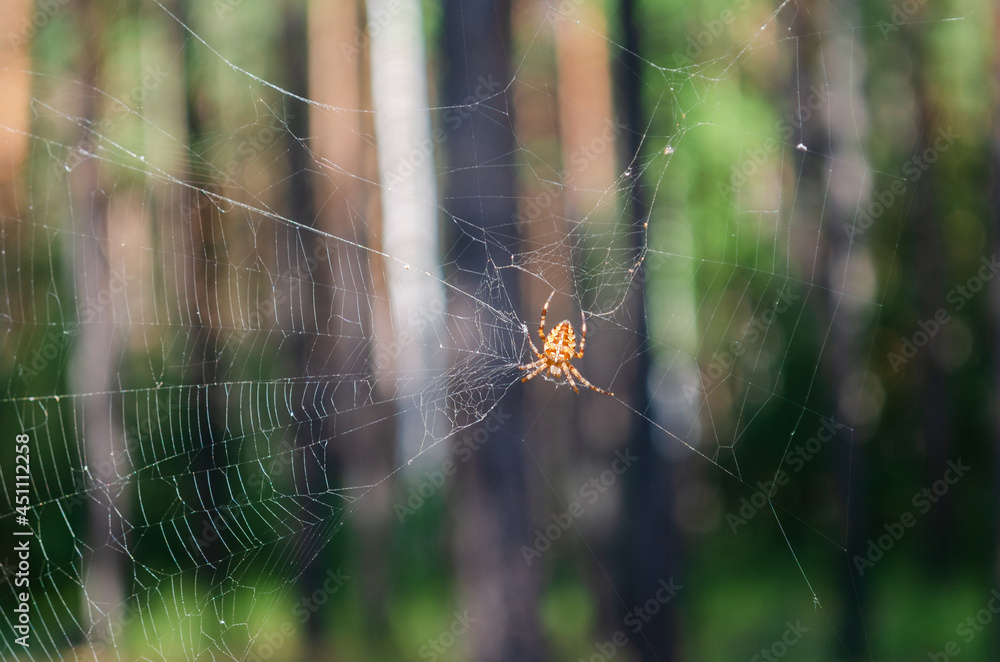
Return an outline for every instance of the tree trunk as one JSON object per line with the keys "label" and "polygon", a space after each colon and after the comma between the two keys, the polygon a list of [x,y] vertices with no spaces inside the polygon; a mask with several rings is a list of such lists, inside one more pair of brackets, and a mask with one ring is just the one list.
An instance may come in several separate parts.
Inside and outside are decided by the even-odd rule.
{"label": "tree trunk", "polygon": [[[116,322],[113,304],[90,306],[90,302],[103,300],[102,295],[111,292],[112,266],[109,260],[110,232],[108,218],[108,201],[102,193],[98,161],[85,155],[94,151],[94,135],[85,129],[78,148],[81,158],[70,174],[70,191],[75,228],[81,239],[72,246],[80,326],[69,369],[69,391],[86,395],[81,398],[81,420],[76,421],[86,453],[88,491],[92,496],[88,501],[87,547],[93,551],[84,568],[84,620],[91,643],[105,641],[125,601],[126,543],[126,523],[128,515],[128,493],[122,490],[122,478],[130,472],[118,400],[113,394],[119,389],[116,380],[123,345],[122,330]],[[98,78],[102,63],[97,42],[90,38],[81,57],[82,120],[87,127],[96,124]],[[84,34],[95,34],[101,15],[96,3],[80,0],[78,17]]]}
{"label": "tree trunk", "polygon": [[[287,275],[294,350],[293,380],[307,377],[316,381],[302,382],[292,402],[301,402],[308,413],[324,411],[323,395],[328,391],[323,376],[325,369],[324,353],[328,356],[331,344],[320,328],[320,318],[314,311],[322,311],[329,298],[330,278],[324,278],[327,264],[315,258],[316,236],[307,231],[291,228],[281,234],[285,245],[279,255],[278,272]],[[307,7],[295,2],[285,6],[283,52],[283,86],[293,95],[286,99],[288,174],[285,202],[288,217],[304,225],[311,225],[315,219],[315,203],[310,156],[304,140],[310,133],[309,106],[295,97],[309,98],[309,88]],[[325,420],[318,417],[300,422],[296,428],[296,463],[305,469],[295,474],[302,524],[295,543],[297,562],[302,564],[300,588],[303,599],[308,599],[321,584],[326,571],[319,554],[324,542],[322,538],[324,527],[315,523],[331,516],[327,504],[317,503],[319,496],[334,477],[329,454],[316,451],[325,448]],[[320,612],[309,610],[305,627],[305,646],[311,655],[320,654],[322,634]]]}
{"label": "tree trunk", "polygon": [[[993,249],[995,254],[1000,255],[1000,41],[995,41],[992,66],[994,82],[992,104],[993,117],[992,136],[990,147],[991,173],[991,196],[993,212]],[[992,504],[1000,503],[1000,348],[993,346],[993,353],[993,426],[993,465],[992,474],[994,478],[990,496]],[[1000,283],[993,282],[990,289],[991,303],[990,308],[992,328],[989,337],[996,338],[1000,335]],[[1000,512],[994,511],[993,533],[996,547],[994,551],[994,561],[991,578],[995,583],[1000,581]],[[994,34],[1000,34],[1000,6],[995,6],[993,16]]]}
{"label": "tree trunk", "polygon": [[[680,539],[673,513],[674,494],[671,461],[656,449],[653,443],[652,425],[647,415],[633,415],[629,431],[627,454],[637,459],[625,476],[625,510],[628,514],[622,532],[622,595],[625,611],[644,603],[658,593],[660,582],[680,578]],[[618,110],[625,128],[622,149],[623,168],[629,168],[638,157],[645,126],[641,101],[643,65],[639,53],[639,19],[635,0],[621,0],[619,5],[620,41],[623,49],[618,56],[616,73]],[[612,355],[635,357],[619,370],[615,395],[637,412],[650,413],[649,375],[650,357],[645,299],[644,269],[636,269],[632,285],[627,291],[624,317],[634,323],[634,332],[626,341],[629,347],[614,351]],[[650,619],[632,640],[642,659],[666,662],[677,659],[679,627],[677,601],[671,600]],[[625,218],[632,226],[627,234],[635,242],[632,247],[637,263],[643,248],[650,203],[643,189],[641,176],[636,174],[624,196]]]}
{"label": "tree trunk", "polygon": [[[932,339],[916,359],[915,365],[919,394],[917,399],[922,440],[927,453],[926,480],[929,485],[944,474],[954,451],[951,393],[948,370],[941,361],[946,351],[941,348],[948,341],[940,335]],[[939,310],[948,308],[945,298],[945,254],[942,224],[946,218],[936,206],[936,169],[932,168],[920,176],[912,203],[912,235],[915,239],[915,270],[918,294],[917,320],[932,320]],[[931,148],[938,137],[935,119],[940,117],[940,109],[934,107],[933,96],[938,93],[927,79],[929,67],[926,54],[927,44],[922,40],[912,38],[905,40],[916,64],[913,68],[917,129],[920,139],[914,153],[920,154]],[[923,560],[927,570],[941,577],[950,567],[954,550],[954,490],[942,495],[928,515],[932,523],[927,529],[927,554]]]}
{"label": "tree trunk", "polygon": [[[331,3],[326,0],[311,0],[308,15],[308,88],[311,99],[328,107],[346,109],[343,113],[315,106],[309,107],[310,149],[317,162],[334,165],[313,181],[317,234],[307,241],[318,264],[314,274],[318,313],[316,342],[309,349],[308,368],[320,375],[335,373],[334,396],[337,413],[327,418],[315,433],[331,440],[332,456],[346,485],[373,485],[353,507],[351,522],[358,533],[355,557],[359,560],[366,621],[374,631],[384,631],[389,580],[389,553],[392,530],[391,504],[392,480],[384,480],[395,468],[396,427],[394,389],[384,378],[390,367],[377,365],[378,347],[390,344],[391,328],[387,289],[379,275],[385,271],[379,255],[359,247],[376,245],[380,230],[377,188],[364,182],[376,180],[375,151],[369,139],[374,130],[366,82],[369,54],[362,4],[356,0]],[[371,402],[357,402],[356,386],[373,374],[375,386]],[[303,578],[303,589],[310,590],[312,579],[326,571],[315,562]],[[357,244],[326,238],[325,233]]]}
{"label": "tree trunk", "polygon": [[[807,278],[814,273],[822,294],[816,305],[821,328],[827,331],[827,341],[809,389],[822,387],[829,397],[831,416],[840,424],[830,444],[838,496],[845,521],[844,543],[847,552],[836,583],[842,592],[839,630],[844,651],[852,660],[864,656],[867,650],[863,619],[867,585],[851,560],[866,553],[864,549],[868,534],[867,467],[864,443],[871,433],[871,420],[865,413],[862,348],[856,340],[871,312],[863,302],[874,297],[875,287],[869,293],[852,291],[854,276],[871,257],[866,249],[868,234],[847,232],[855,223],[859,202],[869,200],[872,187],[871,175],[864,167],[868,124],[866,107],[857,104],[865,97],[863,86],[866,76],[863,40],[844,27],[860,23],[860,11],[856,2],[842,3],[836,12],[821,3],[811,3],[809,10],[798,12],[792,29],[803,41],[798,51],[802,78],[793,85],[803,90],[830,90],[827,103],[791,140],[806,146],[798,199],[827,201],[819,232],[805,220],[815,217],[815,210],[793,210],[794,218],[803,224],[802,241],[819,241],[816,264],[800,263],[797,269]],[[789,95],[791,107],[797,111],[807,102],[796,92]],[[800,254],[812,256],[811,247]],[[818,34],[823,36],[821,54]],[[807,188],[816,188],[812,196]]]}
{"label": "tree trunk", "polygon": [[[183,323],[190,326],[195,352],[191,374],[180,377],[189,383],[195,410],[192,414],[193,437],[192,462],[194,468],[188,488],[193,502],[199,503],[203,522],[196,530],[202,531],[201,559],[208,567],[213,591],[226,577],[230,551],[225,543],[227,523],[218,506],[230,493],[226,472],[229,464],[225,424],[228,395],[219,384],[222,379],[220,360],[221,346],[219,328],[223,324],[216,286],[224,269],[213,237],[218,236],[213,227],[220,222],[211,199],[203,191],[213,184],[203,175],[204,169],[198,157],[198,147],[208,128],[203,96],[205,92],[195,77],[197,45],[181,25],[174,27],[175,40],[182,44],[185,126],[188,161],[181,178],[187,185],[180,189],[180,208],[175,218],[176,225],[165,231],[167,250],[183,258],[177,262],[178,299],[176,303]],[[190,25],[187,12],[189,0],[175,0],[174,13],[183,25]]]}
{"label": "tree trunk", "polygon": [[[383,265],[387,281],[394,334],[393,351],[377,354],[399,378],[401,403],[416,402],[431,376],[443,368],[438,350],[445,296],[441,283],[437,195],[428,90],[420,0],[366,0],[370,43],[371,92],[378,146],[378,165],[382,214],[381,244],[378,248],[393,257]],[[411,457],[423,449],[428,436],[438,439],[434,426],[441,421],[427,415],[418,405],[402,404],[399,414],[398,441],[403,457]]]}
{"label": "tree trunk", "polygon": [[[512,418],[457,469],[454,499],[457,571],[461,595],[475,621],[471,626],[469,659],[485,662],[516,660],[527,662],[544,659],[538,618],[536,569],[528,566],[519,549],[531,543],[521,405],[522,389],[515,386],[495,406]],[[513,156],[515,144],[509,101],[505,92],[469,109],[468,118],[447,130],[448,179],[447,212],[461,220],[461,228],[454,227],[455,285],[468,295],[457,296],[450,313],[457,320],[474,318],[478,311],[472,296],[498,292],[496,287],[480,289],[492,258],[510,263],[510,253],[495,257],[480,239],[490,232],[491,244],[507,244],[496,248],[517,253],[516,232],[508,225],[516,210]],[[507,0],[446,0],[443,12],[445,78],[443,103],[450,106],[466,103],[484,81],[495,80],[504,84],[509,80],[510,4]],[[514,270],[501,271],[503,301],[499,297],[487,303],[497,307],[509,307],[522,318]],[[493,321],[485,318],[477,329],[489,341],[485,331]]]}
{"label": "tree trunk", "polygon": [[[610,192],[616,190],[619,159],[616,153],[623,129],[615,117],[607,22],[603,7],[587,1],[565,16],[553,7],[545,11],[554,35],[555,71],[543,57],[534,71],[528,69],[528,60],[522,62],[514,85],[518,141],[550,167],[556,183],[549,182],[544,170],[520,183],[522,194],[519,231],[525,242],[521,255],[537,249],[545,258],[531,265],[532,273],[542,278],[523,279],[527,319],[531,324],[554,288],[557,293],[548,312],[550,323],[567,318],[577,324],[581,310],[593,304],[574,277],[587,269],[576,262],[587,257],[574,250],[572,240],[556,246],[552,237],[574,237],[579,219],[586,219],[586,229],[613,227],[620,200]],[[624,446],[625,435],[608,433],[609,429],[627,430],[629,415],[616,401],[589,392],[580,397],[568,388],[557,388],[540,378],[526,384],[525,420],[533,422],[527,440],[545,475],[557,490],[535,521],[542,525],[568,501],[578,498],[577,489],[610,466]],[[605,641],[622,627],[618,590],[605,571],[614,567],[623,512],[620,483],[615,483],[601,499],[603,507],[592,508],[577,522],[579,533],[592,555],[577,559],[598,607],[595,637]],[[578,366],[591,381],[606,386],[619,367],[615,360],[601,360],[604,356],[616,357],[629,349],[613,345],[616,339],[602,333],[601,319],[589,318],[588,351]],[[558,93],[554,99],[548,82],[555,78]],[[536,25],[524,25],[522,29],[536,30]]]}
{"label": "tree trunk", "polygon": [[20,171],[28,152],[29,141],[31,84],[31,57],[29,40],[19,40],[20,32],[30,26],[31,13],[34,3],[30,0],[9,0],[0,4],[0,25],[9,26],[11,30],[7,38],[0,43],[0,90],[5,90],[0,96],[0,218],[20,218],[19,200],[23,199],[22,182],[18,181]]}

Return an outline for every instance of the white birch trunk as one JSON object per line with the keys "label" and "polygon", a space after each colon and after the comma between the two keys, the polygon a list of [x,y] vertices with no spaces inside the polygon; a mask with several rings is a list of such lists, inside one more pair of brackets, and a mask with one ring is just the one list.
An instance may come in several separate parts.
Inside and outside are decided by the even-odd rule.
{"label": "white birch trunk", "polygon": [[420,5],[419,0],[367,0],[367,34],[370,40],[371,85],[378,153],[378,168],[383,216],[381,246],[372,246],[390,255],[385,267],[390,299],[394,339],[376,348],[375,363],[383,378],[396,378],[405,403],[407,396],[416,397],[413,408],[403,404],[399,429],[399,450],[404,457],[412,457],[424,444],[427,433],[433,435],[436,422],[419,398],[435,397],[427,391],[432,377],[441,367],[440,336],[445,299],[441,278],[438,232],[438,205],[434,166],[434,155]]}

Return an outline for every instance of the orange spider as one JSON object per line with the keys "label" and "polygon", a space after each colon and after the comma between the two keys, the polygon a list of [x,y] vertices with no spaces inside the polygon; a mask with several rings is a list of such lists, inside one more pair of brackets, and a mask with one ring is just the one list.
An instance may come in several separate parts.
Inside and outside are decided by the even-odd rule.
{"label": "orange spider", "polygon": [[522,383],[540,374],[555,381],[565,380],[575,392],[579,393],[574,376],[584,385],[597,392],[608,395],[613,395],[613,393],[600,389],[589,382],[569,361],[574,358],[583,358],[586,333],[586,320],[581,310],[582,325],[579,351],[576,350],[576,340],[574,328],[568,320],[564,320],[555,326],[546,337],[544,330],[547,311],[555,292],[553,290],[543,307],[538,332],[543,342],[543,352],[539,351],[530,339],[531,347],[538,359],[528,364],[517,366],[521,370],[531,371],[522,379]]}

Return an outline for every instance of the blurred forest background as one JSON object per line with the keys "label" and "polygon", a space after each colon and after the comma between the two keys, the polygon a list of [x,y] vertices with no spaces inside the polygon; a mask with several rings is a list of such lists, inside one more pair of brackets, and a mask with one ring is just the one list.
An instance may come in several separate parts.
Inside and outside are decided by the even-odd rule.
{"label": "blurred forest background", "polygon": [[[32,558],[34,644],[27,652],[13,643],[10,545],[0,551],[0,659],[479,660],[832,660],[997,659],[998,513],[1000,474],[1000,283],[993,281],[1000,199],[1000,9],[986,2],[681,0],[6,0],[0,3],[0,441],[0,541],[14,540],[13,438],[27,430],[35,441],[33,515],[39,547]],[[546,327],[587,314],[587,354],[574,364],[614,398],[520,377],[543,304],[555,289]]]}

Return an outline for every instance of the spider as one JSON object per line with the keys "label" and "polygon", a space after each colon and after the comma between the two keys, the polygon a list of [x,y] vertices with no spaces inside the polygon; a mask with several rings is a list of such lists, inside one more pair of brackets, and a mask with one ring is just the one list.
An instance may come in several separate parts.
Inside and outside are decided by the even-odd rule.
{"label": "spider", "polygon": [[587,387],[602,394],[613,395],[613,393],[599,388],[590,383],[569,361],[574,358],[583,358],[586,335],[586,320],[581,310],[582,327],[579,351],[576,350],[576,338],[574,328],[568,320],[564,320],[555,326],[546,337],[544,330],[547,311],[555,292],[554,290],[543,306],[538,331],[539,335],[543,341],[543,352],[539,351],[530,339],[532,349],[538,359],[526,365],[517,366],[521,370],[531,371],[520,381],[525,382],[540,374],[554,380],[565,380],[575,392],[579,393],[574,377]]}

